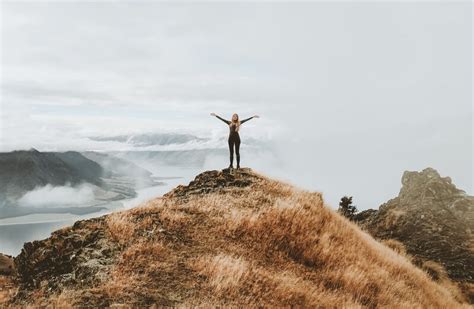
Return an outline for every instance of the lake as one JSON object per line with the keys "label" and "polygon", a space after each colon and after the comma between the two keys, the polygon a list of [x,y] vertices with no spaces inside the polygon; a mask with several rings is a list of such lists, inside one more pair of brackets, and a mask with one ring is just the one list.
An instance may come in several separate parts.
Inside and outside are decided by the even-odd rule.
{"label": "lake", "polygon": [[25,242],[44,239],[50,236],[51,232],[66,226],[72,225],[76,221],[96,217],[116,211],[133,208],[148,200],[161,196],[180,184],[187,185],[200,171],[196,168],[167,167],[166,169],[160,168],[160,175],[154,175],[155,179],[165,183],[165,185],[154,186],[137,190],[137,196],[134,198],[111,202],[101,206],[103,209],[97,212],[81,215],[77,215],[70,213],[40,213],[2,219],[0,221],[0,252],[6,254],[14,256],[19,254]]}

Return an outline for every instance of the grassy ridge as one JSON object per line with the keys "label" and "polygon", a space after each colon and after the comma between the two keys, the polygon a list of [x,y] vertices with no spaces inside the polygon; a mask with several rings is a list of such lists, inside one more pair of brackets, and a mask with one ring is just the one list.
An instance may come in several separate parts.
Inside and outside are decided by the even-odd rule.
{"label": "grassy ridge", "polygon": [[[321,194],[300,190],[288,184],[273,180],[248,170],[233,173],[212,171],[199,175],[189,186],[180,186],[163,197],[152,200],[135,209],[110,215],[63,230],[64,235],[87,233],[92,229],[102,232],[100,252],[104,252],[104,245],[108,248],[109,264],[100,266],[95,274],[92,270],[87,281],[73,280],[61,281],[65,274],[50,273],[46,279],[57,283],[52,291],[40,282],[24,287],[21,298],[16,300],[15,305],[87,306],[94,307],[110,306],[141,307],[151,306],[202,307],[230,306],[235,307],[288,306],[333,308],[351,307],[455,308],[466,306],[458,302],[451,291],[433,282],[426,273],[415,267],[406,258],[378,242],[354,225],[325,206]],[[79,273],[90,261],[71,271]],[[28,265],[29,269],[35,269],[35,265]]]}

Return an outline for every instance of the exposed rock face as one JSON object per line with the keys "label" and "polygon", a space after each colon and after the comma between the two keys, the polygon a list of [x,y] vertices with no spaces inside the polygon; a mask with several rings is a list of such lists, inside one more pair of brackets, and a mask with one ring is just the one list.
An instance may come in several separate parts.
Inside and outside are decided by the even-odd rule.
{"label": "exposed rock face", "polygon": [[186,199],[189,195],[204,194],[219,191],[224,193],[236,187],[246,187],[252,184],[256,180],[260,178],[248,168],[242,168],[237,170],[225,169],[221,171],[214,170],[204,172],[195,177],[195,179],[186,186],[180,185],[165,195],[167,197],[176,197]]}
{"label": "exposed rock face", "polygon": [[419,259],[436,261],[445,267],[450,278],[456,281],[474,283],[474,240],[473,236],[474,228],[474,197],[466,195],[464,191],[457,189],[449,177],[441,177],[437,171],[431,168],[427,168],[420,172],[404,172],[402,179],[402,186],[399,196],[380,206],[379,211],[369,210],[360,213],[356,216],[355,220],[375,237],[383,239],[396,239],[404,244],[408,253]]}
{"label": "exposed rock face", "polygon": [[24,247],[21,252],[15,259],[15,263],[22,288],[26,290],[33,289],[45,285],[47,290],[52,292],[70,286],[80,284],[86,287],[100,280],[101,273],[106,271],[112,262],[113,253],[118,247],[105,236],[104,217],[91,219],[77,222],[72,226],[53,232],[50,238],[44,240],[25,243]]}

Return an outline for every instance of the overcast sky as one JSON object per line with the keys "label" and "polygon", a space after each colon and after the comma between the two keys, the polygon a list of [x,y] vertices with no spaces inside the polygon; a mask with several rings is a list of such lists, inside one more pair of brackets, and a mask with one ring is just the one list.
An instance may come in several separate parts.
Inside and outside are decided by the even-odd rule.
{"label": "overcast sky", "polygon": [[[306,188],[325,192],[334,204],[339,196],[349,193],[362,208],[373,207],[398,194],[403,170],[420,170],[428,166],[438,169],[443,176],[451,176],[458,187],[473,193],[472,4],[442,2],[340,3],[223,3],[81,2],[8,2],[2,1],[2,60],[0,124],[0,151],[34,147],[43,150],[87,149],[86,136],[138,132],[187,132],[199,135],[226,134],[226,130],[208,115],[212,111],[228,118],[233,111],[244,117],[258,114],[263,118],[247,123],[241,137],[270,138],[277,147],[277,159],[258,158],[253,166],[249,157],[247,164]],[[280,162],[277,168],[271,162]]]}

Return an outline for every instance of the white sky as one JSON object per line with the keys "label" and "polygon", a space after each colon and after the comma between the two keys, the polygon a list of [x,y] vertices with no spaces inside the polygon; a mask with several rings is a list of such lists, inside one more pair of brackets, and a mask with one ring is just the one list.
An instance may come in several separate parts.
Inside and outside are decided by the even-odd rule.
{"label": "white sky", "polygon": [[406,170],[419,170],[429,166],[438,169],[443,176],[451,176],[458,187],[473,193],[472,2],[423,2],[359,3],[341,2],[271,3],[238,3],[78,2],[2,2],[1,63],[0,151],[33,147],[40,149],[87,149],[83,136],[156,131],[185,132],[207,135],[226,133],[208,114],[213,111],[228,118],[233,111],[245,117],[258,113],[263,118],[249,123],[242,136],[271,138],[277,146],[279,166],[274,168],[262,157],[254,164],[266,172],[313,190],[320,190],[329,196],[332,204],[343,194],[354,195],[354,201],[363,208],[373,207],[398,194],[401,174]]}

